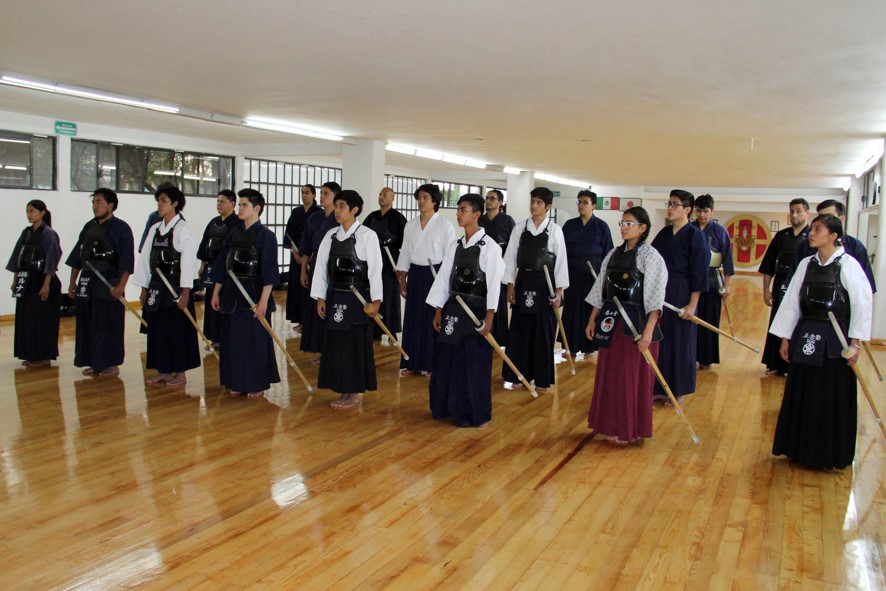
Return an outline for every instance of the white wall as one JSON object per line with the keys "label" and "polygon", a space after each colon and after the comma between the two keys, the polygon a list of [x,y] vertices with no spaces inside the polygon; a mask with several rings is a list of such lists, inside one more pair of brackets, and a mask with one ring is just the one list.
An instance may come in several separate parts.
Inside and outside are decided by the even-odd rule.
{"label": "white wall", "polygon": [[[75,244],[83,225],[92,218],[90,193],[70,190],[71,137],[61,136],[57,140],[56,154],[57,170],[57,191],[41,191],[10,189],[0,189],[0,197],[3,201],[5,215],[0,218],[0,253],[5,259],[12,253],[17,238],[28,224],[25,214],[26,203],[34,198],[43,200],[52,214],[53,227],[60,237],[64,257],[58,273],[64,290],[68,284],[71,269],[62,263]],[[78,123],[77,139],[97,140],[180,150],[189,150],[235,156],[240,156],[239,147],[234,144],[197,140],[193,138],[83,123]],[[156,207],[153,195],[119,193],[119,207],[115,215],[129,224],[138,242],[148,216]],[[0,111],[0,129],[50,135],[54,133],[54,119]],[[184,215],[197,233],[201,234],[208,221],[216,215],[215,197],[193,197],[188,195]],[[0,314],[12,314],[14,310],[14,299],[8,296],[0,298]],[[138,300],[139,289],[129,284],[126,294],[128,300]],[[7,284],[11,282],[11,274],[7,271]]]}

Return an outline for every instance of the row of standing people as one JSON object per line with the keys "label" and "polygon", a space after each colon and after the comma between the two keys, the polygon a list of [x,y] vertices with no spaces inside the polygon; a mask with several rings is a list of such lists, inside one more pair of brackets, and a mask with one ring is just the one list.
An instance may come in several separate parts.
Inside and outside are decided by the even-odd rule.
{"label": "row of standing people", "polygon": [[[189,294],[195,277],[198,250],[205,262],[200,271],[213,288],[211,310],[221,312],[226,298],[228,317],[207,315],[205,326],[228,352],[220,367],[220,381],[236,394],[256,395],[279,379],[273,357],[273,344],[258,332],[256,322],[232,323],[233,318],[269,317],[274,302],[269,293],[276,280],[276,239],[258,220],[265,203],[258,192],[242,190],[238,219],[244,228],[229,237],[213,230],[227,224],[222,201],[228,195],[219,195],[219,219],[211,221],[199,246],[181,214],[186,199],[175,186],[167,186],[156,193],[160,220],[148,234],[150,240],[137,265],[132,265],[132,236],[128,226],[113,216],[118,200],[113,192],[102,188],[93,194],[93,219],[85,227],[67,263],[73,268],[68,293],[79,300],[75,365],[85,367],[84,374],[113,375],[122,361],[123,308],[106,304],[121,296],[129,275],[142,287],[141,299],[148,320],[148,367],[159,371],[149,382],[184,383],[184,372],[199,365],[195,334],[190,334],[184,315],[172,313],[176,307],[194,310]],[[487,287],[483,296],[493,299],[484,316],[492,330],[496,314],[502,319],[501,284],[491,278],[501,269],[507,302],[515,307],[506,340],[510,354],[520,370],[542,390],[553,382],[553,343],[556,327],[552,310],[559,307],[570,284],[570,270],[579,271],[581,255],[593,267],[599,252],[579,253],[569,257],[563,232],[547,215],[554,195],[544,187],[533,190],[530,208],[531,218],[520,227],[494,207],[501,202],[500,194],[488,194],[484,224],[490,228],[488,243],[479,232],[481,206],[469,202],[464,213],[459,202],[458,224],[465,229],[466,237],[456,243],[451,225],[437,216],[441,195],[435,185],[426,185],[416,192],[420,215],[403,226],[404,244],[397,244],[396,232],[388,231],[396,216],[385,219],[384,230],[362,235],[362,256],[345,253],[353,260],[374,260],[362,271],[371,302],[366,314],[349,317],[369,327],[365,317],[374,315],[385,299],[399,303],[398,297],[385,297],[382,285],[383,249],[396,275],[400,291],[408,300],[404,328],[419,352],[412,368],[404,363],[404,373],[419,371],[439,374],[431,382],[431,406],[434,417],[454,416],[459,424],[484,424],[491,416],[491,409],[477,413],[470,410],[462,417],[448,398],[465,393],[465,377],[475,375],[468,371],[455,372],[450,354],[445,377],[433,370],[441,363],[434,350],[439,338],[426,327],[442,330],[441,312],[447,308],[440,291],[446,283],[451,296],[455,268],[455,258],[474,246],[497,245],[499,258],[485,253],[476,273],[482,272]],[[643,332],[636,349],[653,348],[661,306],[656,307],[658,291],[665,289],[662,299],[694,313],[703,295],[710,295],[715,303],[728,294],[729,268],[724,277],[711,270],[711,253],[723,252],[730,244],[710,218],[714,201],[704,195],[697,204],[689,193],[675,189],[668,200],[668,227],[661,230],[651,245],[659,257],[643,246],[650,227],[644,210],[625,211],[621,225],[623,245],[611,251],[594,274],[601,273],[608,281],[593,283],[585,300],[594,311],[589,313],[581,352],[592,353],[595,339],[617,327],[606,313],[602,290],[613,291],[608,262],[615,254],[618,271],[630,260],[645,290],[625,300],[647,314],[636,319]],[[51,229],[45,204],[34,200],[26,207],[31,226],[24,231],[7,268],[16,271],[12,290],[21,296],[19,300],[23,319],[36,315],[26,307],[37,301],[50,308],[54,282],[56,298],[61,294],[53,274],[61,254],[57,237]],[[357,230],[362,201],[358,195],[341,200],[343,212],[330,213],[328,203],[334,204],[341,187],[329,182],[321,191],[322,210],[306,220],[301,249],[292,252],[301,269],[301,287],[310,287],[311,259],[326,272],[309,293],[317,300],[316,311],[321,321],[325,321],[325,296],[335,296],[329,261],[330,242],[322,240],[334,234],[340,242],[352,238],[350,228],[335,229],[344,217]],[[636,413],[616,426],[606,426],[607,413],[603,407],[613,380],[607,379],[607,371],[615,369],[615,375],[631,375],[617,364],[631,363],[630,356],[601,353],[589,426],[622,446],[651,435],[651,407],[637,394],[658,388],[639,362],[640,377],[633,381]],[[679,398],[695,391],[695,362],[705,365],[694,349],[698,338],[694,324],[669,318],[667,309],[660,324],[665,354],[656,351],[663,373]],[[357,393],[375,388],[370,327],[350,355],[364,355],[363,380],[342,382],[341,377],[354,373],[349,366],[331,369],[336,362],[349,356],[333,355],[321,367],[320,384],[337,382],[333,389],[343,394],[336,408],[354,407]],[[29,365],[42,365],[57,356],[57,346],[36,354],[19,346],[18,335],[30,332],[17,329],[16,354]],[[587,248],[587,228],[590,217],[582,214],[596,196],[579,193],[578,237],[571,243]],[[231,268],[231,251],[235,267],[240,257],[245,265],[238,273],[247,285],[252,303],[240,297],[224,273]],[[263,354],[267,370],[254,380],[256,364],[240,358],[233,362],[233,347]],[[165,268],[179,289],[175,296],[158,281],[156,270]],[[339,352],[345,350],[340,339],[324,337],[328,331],[321,330],[323,346]],[[462,355],[460,362],[489,367],[480,355]],[[547,300],[543,268],[548,267],[553,293]],[[842,235],[842,225],[838,236],[858,254],[860,243]],[[441,280],[433,281],[430,266],[444,266]],[[513,226],[501,258],[501,235],[507,235],[507,226]],[[708,277],[713,274],[719,293],[709,293]],[[687,222],[694,207],[700,231]],[[515,382],[516,378],[506,366],[502,373],[506,381]],[[867,338],[850,325],[850,339]],[[390,202],[377,215],[382,218],[391,213]],[[494,265],[488,274],[489,261],[503,259],[504,265]],[[453,386],[452,374],[462,376],[461,385]],[[391,248],[403,247],[400,257],[394,257]],[[611,338],[608,345],[621,345],[620,338]],[[305,320],[315,311],[306,305]],[[874,284],[868,268],[861,272]],[[470,224],[475,212],[478,231]],[[792,202],[792,227],[797,216]],[[619,403],[618,413],[624,415],[624,403]],[[249,367],[248,371],[236,371],[236,366]],[[720,260],[731,262],[731,253]],[[417,328],[409,330],[410,318]],[[581,303],[584,297],[568,298]],[[383,193],[379,201],[393,196]],[[780,243],[777,236],[770,250]],[[470,347],[455,349],[463,354]],[[287,239],[293,239],[287,227]],[[377,221],[367,220],[378,228]],[[766,264],[760,270],[766,275]]]}

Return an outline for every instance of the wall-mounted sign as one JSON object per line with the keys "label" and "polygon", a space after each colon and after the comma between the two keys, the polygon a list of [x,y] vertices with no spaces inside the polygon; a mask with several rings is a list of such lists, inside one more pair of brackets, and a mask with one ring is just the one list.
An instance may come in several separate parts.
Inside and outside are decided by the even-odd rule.
{"label": "wall-mounted sign", "polygon": [[77,136],[77,124],[73,122],[61,121],[55,121],[55,133],[58,135]]}

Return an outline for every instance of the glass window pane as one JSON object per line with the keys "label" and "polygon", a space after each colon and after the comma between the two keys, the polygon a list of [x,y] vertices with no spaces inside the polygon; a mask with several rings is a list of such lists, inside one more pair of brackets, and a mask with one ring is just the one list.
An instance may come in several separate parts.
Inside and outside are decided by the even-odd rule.
{"label": "glass window pane", "polygon": [[51,190],[55,188],[55,139],[48,137],[38,137],[36,136],[32,138],[32,167],[33,171],[32,188]]}
{"label": "glass window pane", "polygon": [[111,189],[116,191],[117,185],[117,147],[110,144],[98,144],[98,151],[99,166],[98,175],[98,186]]}
{"label": "glass window pane", "polygon": [[90,142],[72,140],[71,145],[71,189],[74,191],[94,191],[97,187],[96,183],[98,154],[99,149],[97,144]]}
{"label": "glass window pane", "polygon": [[31,188],[30,166],[31,162],[31,137],[27,135],[5,131],[0,131],[0,186],[6,187],[25,188]]}
{"label": "glass window pane", "polygon": [[180,185],[181,171],[181,157],[172,151],[153,149],[146,149],[146,182],[143,191],[152,193],[156,191],[157,186],[164,182],[170,182]]}
{"label": "glass window pane", "polygon": [[118,167],[119,190],[123,192],[143,192],[145,184],[144,177],[144,170],[143,151],[140,147],[123,145],[117,147],[119,159]]}

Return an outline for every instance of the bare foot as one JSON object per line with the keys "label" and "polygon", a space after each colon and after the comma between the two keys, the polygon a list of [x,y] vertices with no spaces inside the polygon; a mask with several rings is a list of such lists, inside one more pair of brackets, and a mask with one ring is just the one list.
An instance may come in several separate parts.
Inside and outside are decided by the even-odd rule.
{"label": "bare foot", "polygon": [[166,373],[160,373],[146,380],[146,384],[157,384],[170,381],[173,379],[173,375]]}
{"label": "bare foot", "polygon": [[184,373],[178,373],[171,379],[166,383],[167,387],[172,387],[181,386],[186,384],[186,377]]}
{"label": "bare foot", "polygon": [[321,357],[319,357],[309,362],[313,365],[319,365],[321,361]]}
{"label": "bare foot", "polygon": [[259,391],[261,392],[251,392],[247,394],[247,398],[259,398],[264,396],[264,391]]}
{"label": "bare foot", "polygon": [[82,375],[86,375],[88,376],[96,374],[96,370],[94,368],[88,367],[82,371]]}
{"label": "bare foot", "polygon": [[413,370],[405,369],[401,369],[400,371],[400,375],[403,376],[408,376],[416,374],[417,372]]}
{"label": "bare foot", "polygon": [[39,367],[48,366],[52,363],[51,362],[50,360],[40,360],[36,361],[31,361],[25,362],[26,366],[29,367]]}
{"label": "bare foot", "polygon": [[348,410],[357,407],[360,401],[360,394],[342,394],[339,399],[330,403],[330,405],[333,409],[340,410]]}
{"label": "bare foot", "polygon": [[229,392],[229,396],[233,398],[241,397],[242,393],[238,391],[230,390]]}
{"label": "bare foot", "polygon": [[106,377],[117,376],[119,373],[119,366],[114,366],[107,368],[97,374],[102,377]]}

